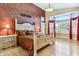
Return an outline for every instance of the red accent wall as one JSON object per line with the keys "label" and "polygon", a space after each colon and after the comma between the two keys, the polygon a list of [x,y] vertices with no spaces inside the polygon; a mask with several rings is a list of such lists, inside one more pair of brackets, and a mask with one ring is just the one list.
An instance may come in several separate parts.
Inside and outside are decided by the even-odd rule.
{"label": "red accent wall", "polygon": [[[45,14],[44,10],[43,10],[31,3],[19,3],[13,4],[15,3],[8,3],[10,4],[6,3],[0,3],[0,35],[6,35],[6,30],[4,28],[6,24],[9,24],[11,27],[10,31],[9,29],[10,33],[8,34],[14,34],[15,32],[14,33],[15,29],[15,23],[14,25],[15,20],[13,19],[17,18],[17,22],[19,23],[23,23],[30,22],[30,23],[35,22],[35,26],[38,25],[40,26],[40,21],[41,17],[40,19],[41,16],[45,16]],[[24,13],[28,15],[32,16],[32,18],[24,17],[21,16],[20,13]]]}
{"label": "red accent wall", "polygon": [[0,36],[5,35],[7,35],[7,30],[6,25],[8,24],[10,28],[9,27],[8,34],[8,35],[12,35],[15,34],[15,18],[12,17],[10,11],[6,5],[4,4],[0,4]]}
{"label": "red accent wall", "polygon": [[[15,33],[15,20],[7,19],[4,19],[0,20],[0,36],[3,35],[7,35],[7,32],[9,36],[10,35],[16,34]],[[8,32],[6,27],[6,26],[8,23],[9,27]]]}

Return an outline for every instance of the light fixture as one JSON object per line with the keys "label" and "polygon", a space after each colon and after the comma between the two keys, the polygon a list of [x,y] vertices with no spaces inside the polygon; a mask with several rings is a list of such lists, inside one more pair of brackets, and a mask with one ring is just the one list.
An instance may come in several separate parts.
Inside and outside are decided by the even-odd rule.
{"label": "light fixture", "polygon": [[7,32],[7,36],[9,33],[8,34],[9,30],[10,27],[8,23],[6,26]]}
{"label": "light fixture", "polygon": [[10,27],[8,23],[6,26],[6,28],[9,28]]}
{"label": "light fixture", "polygon": [[48,9],[47,7],[46,11],[49,12],[53,11],[53,9],[50,5],[49,3],[48,5]]}
{"label": "light fixture", "polygon": [[40,28],[40,26],[38,25],[36,25],[36,32],[39,32]]}

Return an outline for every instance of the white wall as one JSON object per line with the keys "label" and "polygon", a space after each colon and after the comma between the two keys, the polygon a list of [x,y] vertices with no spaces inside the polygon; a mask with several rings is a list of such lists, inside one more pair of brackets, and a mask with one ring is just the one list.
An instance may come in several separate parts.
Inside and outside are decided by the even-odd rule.
{"label": "white wall", "polygon": [[41,22],[41,31],[44,35],[45,33],[45,23],[43,22]]}

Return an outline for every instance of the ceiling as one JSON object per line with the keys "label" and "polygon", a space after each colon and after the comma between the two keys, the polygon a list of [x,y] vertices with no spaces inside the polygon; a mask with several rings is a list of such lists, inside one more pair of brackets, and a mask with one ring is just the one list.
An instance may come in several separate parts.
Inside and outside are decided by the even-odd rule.
{"label": "ceiling", "polygon": [[[66,8],[79,7],[79,3],[50,3],[50,6],[55,9],[59,9]],[[44,10],[46,10],[48,7],[49,3],[34,3],[34,4]]]}

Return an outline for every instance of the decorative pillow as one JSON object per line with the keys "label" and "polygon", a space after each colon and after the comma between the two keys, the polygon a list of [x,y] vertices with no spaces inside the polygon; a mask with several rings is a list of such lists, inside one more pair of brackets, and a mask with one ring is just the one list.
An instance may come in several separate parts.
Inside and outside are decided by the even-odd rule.
{"label": "decorative pillow", "polygon": [[29,31],[27,29],[26,34],[27,36]]}
{"label": "decorative pillow", "polygon": [[28,32],[28,35],[33,35],[33,32]]}
{"label": "decorative pillow", "polygon": [[25,31],[21,31],[20,34],[20,36],[25,36],[26,34],[26,32]]}
{"label": "decorative pillow", "polygon": [[16,31],[17,36],[21,35],[20,34],[19,31]]}
{"label": "decorative pillow", "polygon": [[26,35],[33,35],[33,31],[26,31]]}

